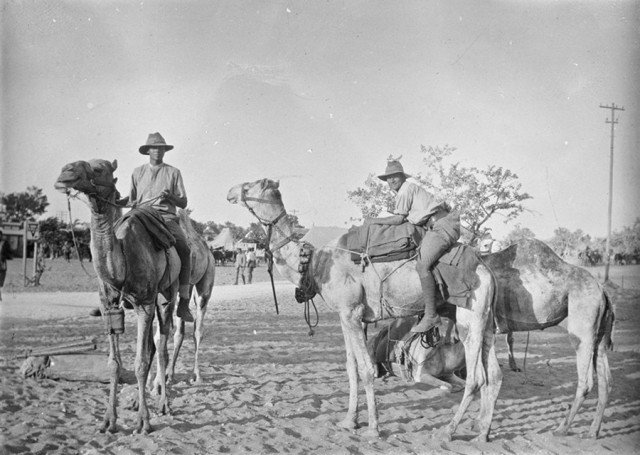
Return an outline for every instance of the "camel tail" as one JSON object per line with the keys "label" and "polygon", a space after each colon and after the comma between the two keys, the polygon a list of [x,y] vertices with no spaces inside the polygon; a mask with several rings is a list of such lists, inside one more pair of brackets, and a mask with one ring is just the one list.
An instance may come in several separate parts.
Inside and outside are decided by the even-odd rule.
{"label": "camel tail", "polygon": [[608,350],[613,350],[614,346],[613,339],[613,330],[615,319],[612,302],[606,290],[603,289],[603,296],[605,300],[605,304],[604,313],[601,320],[598,332],[597,345],[604,342],[603,347]]}

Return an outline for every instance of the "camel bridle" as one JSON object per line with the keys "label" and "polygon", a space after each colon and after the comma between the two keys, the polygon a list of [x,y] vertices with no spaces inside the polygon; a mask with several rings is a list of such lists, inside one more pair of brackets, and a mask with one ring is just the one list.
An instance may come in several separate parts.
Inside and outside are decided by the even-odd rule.
{"label": "camel bridle", "polygon": [[[287,215],[285,208],[279,202],[264,198],[260,198],[249,196],[248,197],[249,183],[243,184],[241,189],[240,200],[250,213],[255,216],[258,220],[267,230],[266,253],[271,254],[281,248],[288,243],[294,241],[293,235],[287,235],[278,225],[279,221]],[[269,221],[257,214],[253,207],[248,204],[247,201],[281,206],[281,211],[275,218]],[[273,229],[279,232],[284,238],[279,243],[275,245],[273,249],[269,248]]]}

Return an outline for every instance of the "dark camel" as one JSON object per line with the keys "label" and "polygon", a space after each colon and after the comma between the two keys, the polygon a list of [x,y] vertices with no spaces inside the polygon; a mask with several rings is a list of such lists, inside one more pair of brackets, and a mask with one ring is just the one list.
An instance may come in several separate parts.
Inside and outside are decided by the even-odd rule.
{"label": "dark camel", "polygon": [[[180,261],[175,248],[170,248],[168,252],[157,250],[146,228],[135,218],[131,218],[115,229],[114,222],[121,217],[121,210],[115,203],[117,195],[113,173],[117,167],[117,161],[93,160],[73,162],[64,166],[54,188],[69,193],[72,189],[87,196],[91,212],[91,249],[94,267],[98,278],[100,298],[104,314],[110,309],[118,308],[123,297],[132,305],[137,317],[137,343],[134,369],[138,384],[138,411],[136,432],[147,433],[151,430],[145,387],[153,356],[158,349],[159,402],[162,413],[170,413],[166,377],[167,353],[167,342],[172,322],[171,318],[177,295]],[[117,432],[117,391],[122,365],[119,347],[119,335],[110,331],[108,335],[109,345],[110,393],[101,431]],[[154,345],[152,329],[155,312],[158,316],[159,335]],[[159,294],[163,297],[165,303],[160,303]]]}

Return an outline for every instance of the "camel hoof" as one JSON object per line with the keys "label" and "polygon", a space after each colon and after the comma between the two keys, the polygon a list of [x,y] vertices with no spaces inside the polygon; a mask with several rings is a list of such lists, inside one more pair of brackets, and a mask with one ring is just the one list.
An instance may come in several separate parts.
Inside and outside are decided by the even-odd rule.
{"label": "camel hoof", "polygon": [[368,428],[362,432],[362,436],[366,438],[367,439],[378,439],[380,438],[380,434],[378,429],[376,428],[370,428],[371,427]]}
{"label": "camel hoof", "polygon": [[101,427],[99,428],[99,432],[102,433],[106,433],[108,432],[113,434],[117,432],[117,427],[115,423],[110,423],[109,421],[105,421]]}
{"label": "camel hoof", "polygon": [[479,442],[484,443],[488,442],[488,435],[485,435],[481,434],[472,439],[472,442]]}
{"label": "camel hoof", "polygon": [[345,418],[345,419],[341,421],[336,423],[337,426],[344,429],[350,430],[354,430],[358,428],[359,427],[356,421],[353,420],[349,418]]}
{"label": "camel hoof", "polygon": [[561,437],[559,436],[566,436],[568,432],[567,429],[558,428],[551,433],[555,436]]}
{"label": "camel hoof", "polygon": [[434,433],[433,435],[433,439],[434,439],[441,442],[449,442],[452,440],[452,436],[451,432],[447,429],[442,429],[444,430],[439,430]]}

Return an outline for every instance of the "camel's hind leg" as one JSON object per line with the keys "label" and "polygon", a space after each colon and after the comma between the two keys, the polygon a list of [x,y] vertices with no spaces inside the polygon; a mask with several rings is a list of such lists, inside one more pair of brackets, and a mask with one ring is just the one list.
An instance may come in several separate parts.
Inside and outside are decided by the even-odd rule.
{"label": "camel's hind leg", "polygon": [[[186,324],[184,320],[178,317],[175,318],[176,325],[173,340],[173,350],[169,366],[168,367],[168,375],[167,379],[168,383],[173,383],[175,375],[175,368],[181,347],[184,339]],[[191,286],[189,293],[191,295],[193,295],[193,289]],[[175,291],[174,293],[171,295],[175,295]]]}
{"label": "camel's hind leg", "polygon": [[514,354],[513,347],[514,339],[513,332],[510,331],[506,333],[505,338],[508,349],[509,366],[512,371],[516,372],[520,372],[522,371],[517,365]]}
{"label": "camel's hind leg", "polygon": [[358,374],[364,385],[367,401],[369,420],[368,428],[366,432],[368,436],[379,437],[377,408],[373,386],[375,374],[375,367],[366,345],[362,323],[362,308],[358,307],[350,311],[342,312],[340,314],[347,353],[347,369],[349,377],[350,389],[349,408],[347,416],[340,425],[351,429],[357,426],[357,402]]}
{"label": "camel's hind leg", "polygon": [[[593,379],[594,367],[595,344],[599,321],[598,308],[593,306],[581,309],[580,319],[578,319],[570,306],[567,328],[572,343],[576,350],[576,357],[578,381],[574,400],[570,409],[565,418],[554,432],[555,435],[566,435],[575,417],[586,397],[593,387],[594,383]],[[570,305],[574,301],[579,300],[574,296],[570,296]]]}
{"label": "camel's hind leg", "polygon": [[211,290],[213,285],[213,281],[211,281],[211,285],[206,285],[205,289],[201,289],[200,285],[196,286],[197,294],[196,299],[196,305],[195,326],[193,335],[195,346],[194,363],[193,372],[196,384],[200,384],[203,382],[200,370],[199,361],[199,354],[200,348],[204,335],[204,320],[211,295]]}
{"label": "camel's hind leg", "polygon": [[[475,290],[471,310],[458,310],[458,324],[462,331],[461,337],[465,350],[465,360],[467,373],[464,393],[461,403],[452,420],[440,433],[440,437],[445,440],[450,440],[477,391],[484,387],[483,392],[484,399],[481,405],[480,435],[476,439],[482,441],[487,441],[490,428],[493,409],[501,383],[501,374],[495,353],[495,336],[493,332],[493,313],[491,309],[492,300],[495,290],[493,282],[488,271],[484,271],[479,268],[477,272],[481,279],[481,283],[486,283]],[[493,384],[487,387],[487,380],[492,380]]]}
{"label": "camel's hind leg", "polygon": [[481,393],[481,400],[480,411],[477,420],[479,435],[475,440],[480,441],[486,441],[488,438],[494,411],[502,383],[502,372],[497,358],[495,346],[495,336],[493,332],[493,324],[488,324],[485,333],[483,352],[483,362],[486,366],[487,370],[487,379],[480,389]]}

